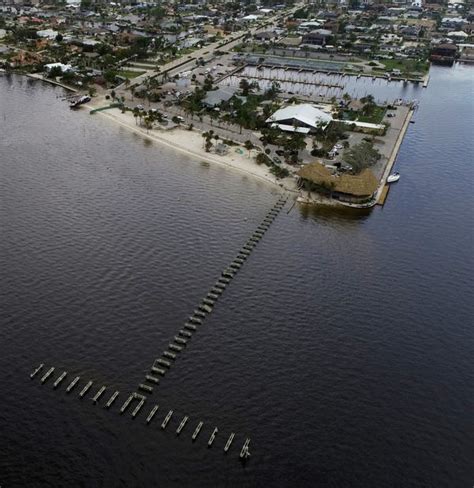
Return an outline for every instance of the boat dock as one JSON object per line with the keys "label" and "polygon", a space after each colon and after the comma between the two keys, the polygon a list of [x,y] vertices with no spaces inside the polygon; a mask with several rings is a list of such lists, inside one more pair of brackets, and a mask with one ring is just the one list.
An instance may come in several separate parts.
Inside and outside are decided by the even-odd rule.
{"label": "boat dock", "polygon": [[105,385],[104,387],[103,385],[98,391],[95,396],[94,396],[92,400],[93,400],[94,404],[97,403],[97,402],[105,391],[106,389]]}
{"label": "boat dock", "polygon": [[163,421],[160,428],[165,429],[173,414],[173,410],[170,410]]}
{"label": "boat dock", "polygon": [[149,414],[146,420],[146,423],[149,424],[153,418],[157,411],[159,407],[159,406],[157,403],[152,409]]}
{"label": "boat dock", "polygon": [[65,370],[56,380],[54,383],[53,387],[56,389],[64,379],[66,377],[67,373]]}
{"label": "boat dock", "polygon": [[196,440],[197,436],[198,436],[203,425],[203,423],[204,422],[200,421],[195,430],[192,436],[192,439],[193,441]]}
{"label": "boat dock", "polygon": [[30,375],[30,379],[32,379],[43,369],[44,365],[42,362]]}
{"label": "boat dock", "polygon": [[186,424],[188,420],[188,416],[185,416],[181,422],[179,426],[176,431],[177,435],[179,435]]}
{"label": "boat dock", "polygon": [[115,391],[110,398],[106,404],[104,408],[105,408],[109,409],[116,399],[119,394],[119,391]]}
{"label": "boat dock", "polygon": [[[145,381],[139,384],[138,388],[144,392],[150,394],[157,388],[160,383],[156,375],[164,376],[172,368],[179,356],[188,346],[194,334],[198,329],[204,325],[207,318],[217,304],[219,298],[230,284],[247,260],[270,226],[286,204],[288,196],[282,195],[270,209],[267,214],[238,252],[236,256],[223,271],[209,291],[204,297],[194,311],[168,345],[167,349],[162,352],[160,357],[155,359],[151,368],[151,374],[145,374]],[[147,381],[155,384],[152,386],[146,385]]]}
{"label": "boat dock", "polygon": [[80,391],[79,397],[81,398],[85,397],[84,396],[88,391],[91,387],[93,383],[93,381],[89,381],[85,386],[81,392]]}
{"label": "boat dock", "polygon": [[[147,398],[146,396],[136,392],[131,392],[122,405],[115,411],[121,415],[125,413],[131,407],[133,402],[136,402],[131,413],[132,419],[135,419],[145,407]],[[154,404],[146,414],[144,423],[149,426],[159,410],[159,404]],[[100,403],[104,396],[108,388],[103,384],[96,392],[91,399],[94,405]],[[103,408],[109,411],[120,394],[117,389],[108,399],[103,401]],[[187,415],[184,415],[175,431],[177,436],[181,435],[191,418]],[[201,419],[197,424],[191,436],[191,441],[194,443],[203,429],[204,423]],[[175,413],[174,409],[170,409],[164,418],[161,424],[161,430],[165,430]],[[209,433],[209,437],[207,441],[207,447],[211,447],[214,443],[219,431],[218,427],[214,427]],[[90,391],[94,383],[94,380],[89,380],[83,387],[78,396],[81,399]],[[230,450],[236,435],[235,432],[231,432],[225,444],[223,451],[226,453]],[[240,458],[247,459],[250,455],[248,448],[250,439],[247,439],[242,448],[239,455]],[[75,376],[74,378],[64,391],[65,394],[69,393],[80,381],[80,376]],[[64,371],[56,378],[53,384],[56,385],[54,389],[62,383],[68,372]],[[52,375],[56,368],[51,367],[41,379],[39,383],[43,384]],[[37,372],[30,373],[36,375],[45,366],[41,364],[41,367],[36,368]]]}
{"label": "boat dock", "polygon": [[54,371],[56,369],[53,367],[51,367],[45,374],[41,379],[41,383],[44,384]]}
{"label": "boat dock", "polygon": [[229,449],[231,445],[235,435],[234,433],[231,433],[228,439],[224,448],[224,452],[228,452]]}
{"label": "boat dock", "polygon": [[66,390],[67,394],[68,393],[73,389],[80,379],[79,375],[72,380],[72,381],[68,386]]}
{"label": "boat dock", "polygon": [[249,457],[250,457],[250,452],[248,447],[251,439],[247,438],[241,450],[240,454],[240,458],[245,460],[246,459]]}
{"label": "boat dock", "polygon": [[208,447],[211,447],[213,443],[218,432],[218,428],[216,427],[215,427],[208,441]]}

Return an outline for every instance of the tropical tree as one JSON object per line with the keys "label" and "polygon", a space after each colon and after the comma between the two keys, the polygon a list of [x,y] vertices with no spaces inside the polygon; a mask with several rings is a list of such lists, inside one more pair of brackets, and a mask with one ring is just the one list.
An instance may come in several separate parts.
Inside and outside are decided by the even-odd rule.
{"label": "tropical tree", "polygon": [[358,173],[364,169],[374,165],[380,158],[381,156],[380,152],[375,148],[374,148],[372,143],[367,141],[363,141],[344,152],[344,161],[351,165],[354,173]]}
{"label": "tropical tree", "polygon": [[244,146],[249,152],[249,156],[250,158],[250,153],[253,148],[254,148],[254,144],[249,140],[246,140],[244,144]]}

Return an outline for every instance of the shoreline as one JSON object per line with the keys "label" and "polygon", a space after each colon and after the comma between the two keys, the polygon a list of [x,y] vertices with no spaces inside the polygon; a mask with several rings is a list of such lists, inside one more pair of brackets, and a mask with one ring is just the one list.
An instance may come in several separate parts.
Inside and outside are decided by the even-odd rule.
{"label": "shoreline", "polygon": [[61,87],[66,90],[76,93],[79,91],[78,89],[71,87],[55,80],[50,79],[46,78],[39,74],[31,73],[24,73],[25,76],[30,78]]}
{"label": "shoreline", "polygon": [[383,190],[387,184],[387,178],[392,170],[400,150],[403,141],[414,113],[412,108],[408,111],[399,133],[388,158],[377,188],[370,202],[361,204],[345,202],[338,200],[330,199],[319,194],[317,199],[309,194],[306,198],[303,194],[297,199],[298,203],[314,205],[322,205],[320,204],[359,209],[370,209],[375,207],[378,203]]}
{"label": "shoreline", "polygon": [[[129,112],[122,113],[117,107],[95,113],[94,115],[100,115],[133,132],[174,150],[178,151],[190,157],[229,168],[253,177],[277,188],[282,192],[286,191],[293,192],[297,191],[295,182],[290,177],[280,181],[267,170],[267,166],[257,165],[253,159],[254,151],[251,157],[246,156],[246,151],[238,144],[229,148],[229,153],[222,156],[206,152],[202,146],[203,139],[200,131],[195,128],[192,132],[182,128],[177,128],[166,131],[154,129],[147,130],[137,125],[133,115]],[[92,103],[82,106],[88,110],[100,108],[106,104],[107,100],[93,100]],[[245,154],[240,154],[234,151],[238,148],[243,150]],[[294,188],[289,188],[285,183],[293,182]]]}

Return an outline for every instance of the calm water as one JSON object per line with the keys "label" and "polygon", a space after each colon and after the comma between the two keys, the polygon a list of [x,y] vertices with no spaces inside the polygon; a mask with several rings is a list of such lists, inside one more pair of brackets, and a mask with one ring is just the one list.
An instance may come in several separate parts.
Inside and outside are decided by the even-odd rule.
{"label": "calm water", "polygon": [[308,96],[316,98],[321,97],[328,99],[334,96],[341,97],[345,92],[354,98],[360,98],[370,94],[381,103],[392,102],[400,98],[407,101],[417,100],[422,96],[423,90],[421,83],[415,83],[399,81],[391,81],[381,78],[373,79],[369,77],[345,76],[338,74],[313,73],[296,70],[288,70],[276,68],[259,68],[252,66],[246,66],[242,72],[224,79],[221,85],[238,87],[243,76],[248,76],[258,83],[261,90],[269,89],[274,81],[278,81],[283,92],[291,92],[298,95]]}
{"label": "calm water", "polygon": [[[40,361],[127,393],[134,388],[277,197],[270,187],[234,172],[200,163],[146,141],[85,110],[73,114],[58,98],[63,91],[18,77],[0,77],[0,339],[0,485],[6,487],[259,487],[470,487],[474,478],[472,412],[474,396],[472,274],[473,269],[472,68],[433,68],[430,88],[423,91],[420,108],[404,142],[396,165],[403,177],[391,191],[386,206],[362,215],[297,207],[280,215],[152,398],[161,404],[156,421],[146,428],[143,417],[118,416],[118,404],[108,412],[89,400],[28,378]],[[251,460],[243,467],[237,454],[246,436],[251,437]],[[230,431],[236,431],[235,443],[226,457],[221,450]],[[200,437],[193,445],[189,437],[198,420],[206,422]],[[176,413],[165,432],[158,425],[169,408]],[[180,438],[174,432],[183,414],[191,418]],[[221,429],[211,450],[205,444],[214,425]]]}

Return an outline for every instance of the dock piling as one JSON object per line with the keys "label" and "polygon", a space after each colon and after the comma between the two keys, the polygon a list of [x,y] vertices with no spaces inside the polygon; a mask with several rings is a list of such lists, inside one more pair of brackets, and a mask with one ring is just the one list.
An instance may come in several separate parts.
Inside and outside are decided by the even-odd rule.
{"label": "dock piling", "polygon": [[64,379],[66,377],[67,373],[65,370],[57,379],[54,383],[54,385],[53,386],[55,390]]}
{"label": "dock piling", "polygon": [[212,446],[213,443],[218,432],[218,428],[216,427],[215,427],[208,441],[208,447]]}
{"label": "dock piling", "polygon": [[43,376],[41,379],[41,383],[44,384],[54,371],[56,369],[53,367],[51,367]]}
{"label": "dock piling", "polygon": [[32,379],[41,371],[44,366],[44,365],[42,362],[30,375],[30,379]]}
{"label": "dock piling", "polygon": [[68,386],[66,389],[67,394],[68,393],[73,389],[80,379],[80,376],[76,376]]}
{"label": "dock piling", "polygon": [[158,403],[157,405],[156,403],[155,405],[151,411],[150,412],[146,420],[146,423],[149,424],[153,418],[159,407]]}

